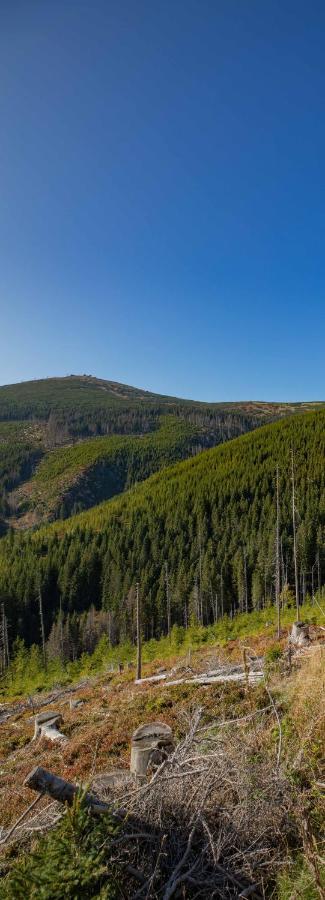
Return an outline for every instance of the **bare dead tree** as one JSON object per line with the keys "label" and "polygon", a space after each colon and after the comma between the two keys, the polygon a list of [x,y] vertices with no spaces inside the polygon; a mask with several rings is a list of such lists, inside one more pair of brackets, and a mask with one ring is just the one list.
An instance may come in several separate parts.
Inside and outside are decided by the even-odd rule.
{"label": "bare dead tree", "polygon": [[59,612],[60,630],[60,648],[61,660],[64,661],[64,650],[63,629],[63,622],[62,603],[62,599],[60,595],[60,608]]}
{"label": "bare dead tree", "polygon": [[141,606],[140,597],[139,584],[137,581],[136,588],[136,607],[137,629],[137,679],[140,680],[141,679],[142,665],[142,647],[141,624]]}
{"label": "bare dead tree", "polygon": [[202,547],[201,534],[201,530],[199,527],[199,532],[198,536],[199,540],[199,575],[198,590],[199,620],[200,624],[203,624],[203,610],[202,587]]}
{"label": "bare dead tree", "polygon": [[279,639],[280,637],[280,517],[279,494],[279,468],[277,465],[276,470],[276,561],[275,584],[276,597],[277,619],[277,633]]}
{"label": "bare dead tree", "polygon": [[315,594],[314,575],[314,570],[317,564],[317,559],[316,559],[311,568],[312,587],[312,602],[314,605],[315,598]]}
{"label": "bare dead tree", "polygon": [[9,667],[10,660],[9,653],[8,629],[7,618],[5,612],[5,607],[3,602],[1,605],[0,633],[0,644],[1,666],[1,670],[3,674]]}
{"label": "bare dead tree", "polygon": [[318,589],[320,592],[321,586],[321,578],[320,559],[320,554],[318,549],[317,557],[317,561],[318,579]]}
{"label": "bare dead tree", "polygon": [[46,669],[47,665],[46,649],[45,638],[45,630],[44,625],[43,608],[41,588],[39,585],[38,595],[39,609],[40,621],[40,625],[42,645],[42,650],[44,666]]}
{"label": "bare dead tree", "polygon": [[221,605],[221,618],[223,618],[224,612],[224,595],[223,576],[223,566],[221,566],[220,581],[220,585]]}
{"label": "bare dead tree", "polygon": [[243,549],[243,561],[244,579],[245,601],[245,611],[247,614],[248,610],[248,594],[247,573],[247,562],[246,551],[244,547]]}
{"label": "bare dead tree", "polygon": [[169,576],[168,567],[168,563],[166,560],[165,565],[165,573],[166,595],[167,617],[167,632],[169,639],[171,634],[171,608],[170,591]]}
{"label": "bare dead tree", "polygon": [[297,613],[297,622],[300,618],[299,601],[299,591],[298,570],[297,557],[296,534],[296,512],[295,489],[295,480],[294,457],[294,450],[292,446],[291,453],[291,464],[292,486],[292,514],[293,536],[293,548],[294,562],[295,584],[296,609]]}

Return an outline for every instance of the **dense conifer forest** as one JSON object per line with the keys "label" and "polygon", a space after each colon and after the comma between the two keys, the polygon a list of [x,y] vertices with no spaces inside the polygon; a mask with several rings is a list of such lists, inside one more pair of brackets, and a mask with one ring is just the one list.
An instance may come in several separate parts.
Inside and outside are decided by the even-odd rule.
{"label": "dense conifer forest", "polygon": [[11,494],[11,512],[15,512],[17,524],[33,525],[49,519],[64,518],[81,510],[86,509],[125,490],[137,481],[141,481],[167,465],[195,454],[215,441],[204,429],[172,416],[161,416],[156,429],[144,435],[111,436],[87,439],[45,453],[33,476],[17,491]]}
{"label": "dense conifer forest", "polygon": [[279,465],[280,485],[281,580],[282,604],[292,603],[294,586],[291,465],[293,449],[296,498],[296,525],[299,595],[301,603],[322,585],[324,574],[324,535],[325,513],[324,468],[324,409],[291,417],[259,429],[165,469],[118,497],[79,515],[33,532],[6,535],[0,542],[0,597],[6,612],[10,642],[19,634],[29,644],[40,641],[39,597],[42,601],[46,637],[52,639],[59,622],[64,623],[67,647],[78,652],[78,617],[91,609],[100,611],[112,642],[135,638],[135,583],[140,583],[144,635],[157,637],[167,632],[169,603],[171,624],[187,625],[194,621],[205,624],[215,621],[224,614],[262,608],[274,601],[275,531],[275,472]]}
{"label": "dense conifer forest", "polygon": [[25,528],[53,518],[65,517],[111,497],[165,465],[186,458],[201,449],[216,445],[253,429],[263,423],[288,416],[302,408],[300,404],[234,403],[206,404],[157,395],[131,387],[86,376],[69,376],[65,378],[47,379],[0,387],[0,535],[9,526]]}

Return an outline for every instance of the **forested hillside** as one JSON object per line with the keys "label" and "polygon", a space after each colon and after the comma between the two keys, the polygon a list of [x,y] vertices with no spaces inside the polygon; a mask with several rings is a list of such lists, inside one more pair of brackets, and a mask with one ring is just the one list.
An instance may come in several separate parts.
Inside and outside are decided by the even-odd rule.
{"label": "forested hillside", "polygon": [[51,378],[0,387],[0,421],[21,420],[40,420],[48,423],[52,442],[62,443],[65,436],[86,436],[117,433],[141,433],[154,427],[158,416],[170,413],[188,418],[195,424],[216,427],[224,427],[227,436],[245,431],[249,428],[278,417],[290,414],[302,405],[252,402],[234,403],[204,403],[154,394],[143,390],[88,376],[71,376],[63,378]]}
{"label": "forested hillside", "polygon": [[48,519],[63,518],[95,505],[121,492],[169,464],[193,455],[209,445],[213,439],[204,429],[172,416],[160,416],[157,429],[144,435],[129,435],[101,437],[80,441],[75,444],[58,448],[44,455],[32,478],[11,495],[11,509],[15,511],[15,523],[17,527],[27,527]]}
{"label": "forested hillside", "polygon": [[0,535],[2,531],[1,522],[5,523],[3,518],[11,512],[9,499],[10,493],[20,482],[30,477],[35,466],[42,456],[43,452],[43,427],[29,422],[0,422]]}
{"label": "forested hillside", "polygon": [[325,411],[303,413],[262,428],[162,471],[118,497],[80,515],[32,533],[5,537],[0,543],[0,596],[5,605],[11,642],[18,633],[30,643],[40,640],[39,589],[42,597],[46,637],[61,611],[67,631],[77,628],[75,615],[93,607],[109,612],[110,639],[134,638],[134,584],[139,581],[142,601],[144,634],[156,636],[167,631],[167,611],[170,600],[171,623],[186,624],[192,619],[206,624],[227,612],[261,607],[274,600],[275,472],[278,464],[280,473],[281,586],[283,603],[291,602],[290,588],[294,586],[291,487],[291,449],[294,449],[299,587],[301,601],[322,583],[324,568],[324,532],[325,514],[324,455]]}
{"label": "forested hillside", "polygon": [[[191,456],[193,451],[218,444],[251,430],[266,422],[290,415],[301,408],[301,404],[234,403],[208,404],[157,395],[138,389],[84,375],[47,379],[0,387],[0,535],[8,526],[25,528],[59,516],[64,517],[108,498],[136,481],[146,477],[162,465]],[[153,432],[158,434],[141,445],[123,440],[125,436],[146,436]],[[79,442],[86,442],[83,449],[76,446]]]}

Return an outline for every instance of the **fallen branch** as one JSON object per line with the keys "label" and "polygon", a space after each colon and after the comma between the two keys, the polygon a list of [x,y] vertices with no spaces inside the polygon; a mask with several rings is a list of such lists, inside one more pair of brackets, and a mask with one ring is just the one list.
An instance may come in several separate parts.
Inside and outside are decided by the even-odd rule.
{"label": "fallen branch", "polygon": [[10,829],[5,836],[0,842],[0,846],[1,845],[5,844],[14,832],[19,825],[24,821],[28,814],[32,809],[36,807],[43,795],[42,791],[38,795],[22,814]]}

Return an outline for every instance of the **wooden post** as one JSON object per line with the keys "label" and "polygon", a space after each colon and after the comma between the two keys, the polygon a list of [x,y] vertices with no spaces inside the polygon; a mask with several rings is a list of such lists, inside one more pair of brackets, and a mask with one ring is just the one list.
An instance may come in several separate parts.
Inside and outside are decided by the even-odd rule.
{"label": "wooden post", "polygon": [[297,613],[297,621],[298,623],[300,618],[299,601],[299,594],[298,571],[297,559],[296,538],[296,520],[295,497],[295,488],[294,465],[294,451],[292,447],[291,452],[292,474],[292,512],[293,534],[293,542],[294,562],[295,584],[296,607]]}
{"label": "wooden post", "polygon": [[276,470],[276,574],[275,581],[276,597],[277,619],[277,632],[278,640],[280,637],[280,518],[279,495],[279,468],[277,465]]}
{"label": "wooden post", "polygon": [[141,680],[142,664],[141,653],[142,649],[141,642],[141,611],[139,591],[139,582],[136,585],[136,605],[137,627],[137,680]]}

